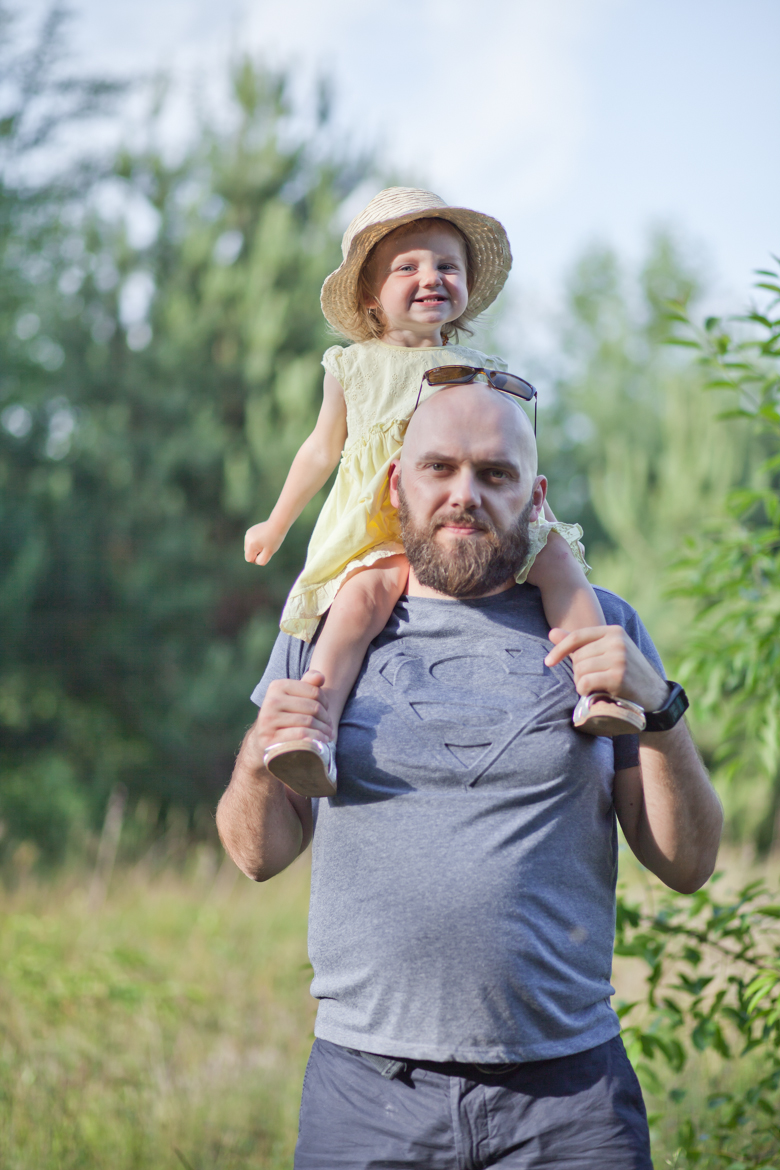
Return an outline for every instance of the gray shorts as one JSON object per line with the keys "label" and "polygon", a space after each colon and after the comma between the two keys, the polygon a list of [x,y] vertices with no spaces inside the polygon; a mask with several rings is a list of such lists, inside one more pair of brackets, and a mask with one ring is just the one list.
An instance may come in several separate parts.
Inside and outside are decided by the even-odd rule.
{"label": "gray shorts", "polygon": [[595,1048],[564,1057],[509,1066],[481,1066],[410,1061],[394,1076],[384,1075],[368,1057],[318,1038],[314,1044],[304,1079],[295,1170],[477,1170],[491,1166],[529,1170],[652,1170],[646,1113],[639,1085],[619,1036]]}

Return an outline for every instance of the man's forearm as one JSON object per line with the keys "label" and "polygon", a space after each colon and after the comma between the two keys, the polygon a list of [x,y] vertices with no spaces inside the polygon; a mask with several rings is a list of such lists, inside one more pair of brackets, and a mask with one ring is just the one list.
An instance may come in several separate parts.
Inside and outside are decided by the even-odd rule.
{"label": "man's forearm", "polygon": [[219,804],[217,811],[217,827],[224,846],[238,867],[253,880],[264,881],[282,871],[305,849],[311,838],[311,802],[293,793],[271,775],[262,765],[262,752],[258,744],[255,725],[245,736],[230,783]]}
{"label": "man's forearm", "polygon": [[[702,886],[714,870],[723,822],[722,809],[685,724],[680,722],[669,731],[643,734],[640,738],[640,766],[619,771],[615,776],[614,799],[617,814],[630,847],[642,863],[676,891],[690,893]],[[573,661],[575,682],[580,694],[602,692],[630,700],[649,712],[657,711],[668,697],[668,685],[620,626],[586,628],[566,634],[561,630],[552,630],[550,636],[556,647],[544,660],[551,667],[568,655]]]}
{"label": "man's forearm", "polygon": [[670,887],[682,893],[693,893],[710,877],[715,867],[723,822],[721,807],[684,722],[680,722],[671,731],[642,735],[640,739],[640,767],[620,773],[616,778],[615,803],[627,841],[641,862]]}

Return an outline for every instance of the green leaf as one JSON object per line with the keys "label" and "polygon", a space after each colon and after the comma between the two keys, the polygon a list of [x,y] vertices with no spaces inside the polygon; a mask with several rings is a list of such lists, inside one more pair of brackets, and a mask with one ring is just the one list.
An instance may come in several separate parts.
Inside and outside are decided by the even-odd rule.
{"label": "green leaf", "polygon": [[733,1099],[733,1094],[721,1093],[710,1095],[707,1099],[707,1107],[710,1109],[714,1109],[719,1108],[726,1104],[730,1103]]}
{"label": "green leaf", "polygon": [[705,1019],[699,1022],[693,1030],[691,1034],[691,1038],[695,1048],[699,1051],[703,1051],[712,1046],[716,1033],[716,1027],[711,1020]]}

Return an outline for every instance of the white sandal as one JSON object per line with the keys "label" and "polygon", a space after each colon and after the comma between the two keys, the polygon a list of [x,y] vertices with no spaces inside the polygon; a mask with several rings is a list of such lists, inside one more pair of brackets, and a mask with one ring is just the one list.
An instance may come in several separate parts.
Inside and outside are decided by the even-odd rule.
{"label": "white sandal", "polygon": [[306,797],[334,796],[337,790],[336,785],[337,775],[335,757],[335,744],[305,739],[274,744],[268,747],[264,754],[264,765],[271,774],[297,793]]}
{"label": "white sandal", "polygon": [[641,706],[627,700],[615,697],[607,693],[596,692],[580,698],[573,711],[572,720],[575,727],[579,730],[595,736],[615,736],[643,732],[646,726],[645,712]]}

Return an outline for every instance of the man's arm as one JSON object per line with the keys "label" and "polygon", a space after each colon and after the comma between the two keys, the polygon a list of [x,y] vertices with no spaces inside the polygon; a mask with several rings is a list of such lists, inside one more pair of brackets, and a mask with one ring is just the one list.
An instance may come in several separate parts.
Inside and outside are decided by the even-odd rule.
{"label": "man's arm", "polygon": [[639,861],[671,888],[681,893],[693,893],[707,881],[715,867],[723,822],[721,806],[683,721],[669,731],[640,735],[640,766],[620,771],[615,775],[614,798],[616,812],[627,841]]}
{"label": "man's arm", "polygon": [[[722,809],[684,722],[667,731],[640,735],[640,767],[621,770],[615,776],[614,798],[617,814],[628,843],[639,860],[666,884],[681,893],[692,893],[706,882],[714,870],[723,822]],[[573,663],[575,681],[579,694],[601,691],[639,703],[645,710],[658,710],[667,698],[667,686],[620,625],[580,630],[568,635],[558,629],[549,632],[555,647],[545,661],[551,666],[569,654]]]}
{"label": "man's arm", "polygon": [[238,867],[253,880],[265,881],[283,870],[308,846],[312,836],[312,801],[293,792],[268,772],[263,765],[263,754],[270,744],[308,736],[325,742],[331,738],[330,719],[318,696],[323,677],[316,672],[308,671],[301,680],[275,680],[269,686],[256,722],[246,734],[229,784],[217,808],[217,827],[224,846]]}

